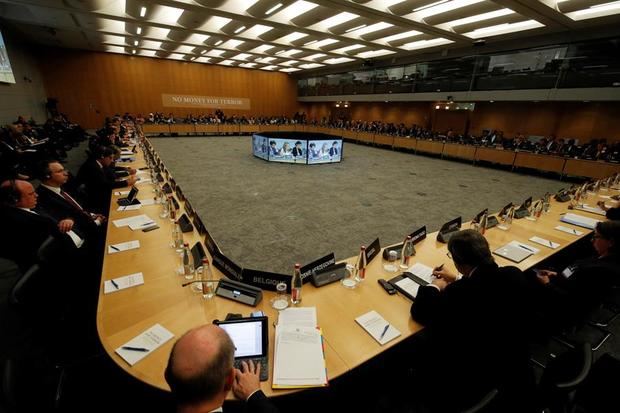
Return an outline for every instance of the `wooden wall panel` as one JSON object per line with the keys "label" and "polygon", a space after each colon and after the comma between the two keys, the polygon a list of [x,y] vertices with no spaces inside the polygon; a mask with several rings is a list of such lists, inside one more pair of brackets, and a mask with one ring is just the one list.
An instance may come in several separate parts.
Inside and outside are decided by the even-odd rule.
{"label": "wooden wall panel", "polygon": [[246,111],[241,110],[223,109],[227,115],[293,115],[299,108],[296,98],[296,82],[286,73],[272,72],[151,58],[63,49],[43,48],[39,53],[39,62],[48,96],[57,97],[59,101],[59,109],[87,128],[99,127],[107,116],[116,113],[128,112],[145,114],[152,111],[172,112],[177,116],[184,116],[189,113],[209,113],[216,109],[168,108],[162,106],[161,93],[169,93],[193,95],[249,98],[251,102],[251,109]]}
{"label": "wooden wall panel", "polygon": [[435,110],[435,117],[432,129],[441,132],[447,132],[450,128],[456,134],[461,134],[465,132],[467,120],[469,113],[468,111],[457,111],[439,110]]}

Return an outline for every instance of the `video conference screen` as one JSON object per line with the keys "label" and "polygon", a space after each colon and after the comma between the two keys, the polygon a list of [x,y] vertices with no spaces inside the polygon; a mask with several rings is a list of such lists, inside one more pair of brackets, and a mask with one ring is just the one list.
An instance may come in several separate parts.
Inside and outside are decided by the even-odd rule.
{"label": "video conference screen", "polygon": [[324,140],[310,140],[308,143],[308,164],[314,164],[336,162],[340,162],[342,155],[342,141]]}
{"label": "video conference screen", "polygon": [[[254,155],[263,159],[267,159],[272,162],[299,163],[307,164],[307,141],[303,140],[280,138],[265,137],[258,135],[254,135]],[[257,146],[256,138],[260,139],[260,144]],[[259,151],[257,154],[257,147]]]}
{"label": "video conference screen", "polygon": [[11,66],[6,48],[3,37],[0,31],[0,82],[11,83],[15,83],[15,78]]}
{"label": "video conference screen", "polygon": [[253,154],[258,157],[262,159],[268,160],[269,148],[269,138],[258,135],[253,135]]}

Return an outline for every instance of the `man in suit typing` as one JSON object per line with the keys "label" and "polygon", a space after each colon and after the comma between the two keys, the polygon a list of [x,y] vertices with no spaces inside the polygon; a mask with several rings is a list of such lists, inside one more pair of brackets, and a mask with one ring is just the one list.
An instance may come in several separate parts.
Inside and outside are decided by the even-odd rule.
{"label": "man in suit typing", "polygon": [[[419,366],[422,382],[431,384],[428,392],[430,402],[438,411],[447,412],[467,407],[492,389],[497,387],[510,401],[503,411],[528,411],[521,403],[527,400],[527,388],[533,384],[528,368],[528,352],[524,341],[527,337],[529,318],[523,304],[529,288],[520,270],[515,267],[500,267],[494,262],[487,240],[475,230],[462,230],[453,235],[448,243],[449,255],[460,275],[449,272],[442,264],[433,271],[435,278],[430,285],[420,287],[411,309],[412,318],[427,327],[422,345],[424,357]],[[451,397],[445,397],[444,390],[436,383],[454,383],[450,390]]]}
{"label": "man in suit typing", "polygon": [[233,364],[235,348],[233,342],[224,330],[213,324],[209,324],[189,330],[173,346],[165,373],[165,378],[170,387],[177,404],[177,411],[185,413],[205,413],[213,411],[222,406],[230,390],[240,399],[246,401],[246,412],[271,413],[277,413],[278,409],[270,402],[260,389],[260,365],[254,366],[252,362],[248,365],[244,363],[242,371],[234,368]]}

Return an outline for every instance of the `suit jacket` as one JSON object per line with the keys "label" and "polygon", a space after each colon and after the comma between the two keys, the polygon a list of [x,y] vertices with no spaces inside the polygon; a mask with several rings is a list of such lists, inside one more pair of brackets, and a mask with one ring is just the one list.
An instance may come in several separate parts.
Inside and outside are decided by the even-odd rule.
{"label": "suit jacket", "polygon": [[25,271],[37,261],[37,252],[42,243],[51,235],[62,240],[69,250],[72,243],[68,236],[60,233],[57,226],[57,222],[52,218],[42,213],[33,213],[14,207],[0,207],[0,226],[3,230],[3,234],[0,238],[0,255],[15,262],[19,266],[21,271]]}
{"label": "suit jacket", "polygon": [[94,212],[108,215],[111,196],[112,189],[128,186],[122,181],[115,181],[113,171],[101,167],[95,159],[88,159],[79,169],[77,178],[85,187],[85,191],[87,195],[87,199],[86,206]]}
{"label": "suit jacket", "polygon": [[620,207],[612,207],[614,208],[609,208],[606,213],[606,218],[610,220],[620,220]]}
{"label": "suit jacket", "polygon": [[337,155],[339,152],[337,148],[333,148],[333,147],[329,149],[329,155],[332,156]]}
{"label": "suit jacket", "polygon": [[250,413],[278,413],[279,411],[275,405],[269,400],[261,390],[257,390],[247,401],[245,407],[245,412]]}
{"label": "suit jacket", "polygon": [[[421,368],[435,388],[438,383],[459,383],[456,390],[464,395],[475,394],[481,390],[496,386],[515,389],[529,381],[527,341],[529,337],[530,315],[525,300],[529,293],[529,285],[518,268],[510,266],[500,268],[494,263],[476,268],[471,275],[449,285],[441,292],[433,286],[421,286],[411,309],[413,319],[425,325],[426,348],[423,352],[428,366]],[[455,386],[451,386],[451,393]]]}
{"label": "suit jacket", "polygon": [[73,219],[75,226],[76,231],[88,236],[96,232],[99,228],[94,222],[87,211],[78,209],[64,198],[40,184],[36,190],[38,195],[37,207],[58,221],[68,218]]}
{"label": "suit jacket", "polygon": [[303,154],[303,150],[301,149],[293,148],[292,152],[293,156],[302,156]]}

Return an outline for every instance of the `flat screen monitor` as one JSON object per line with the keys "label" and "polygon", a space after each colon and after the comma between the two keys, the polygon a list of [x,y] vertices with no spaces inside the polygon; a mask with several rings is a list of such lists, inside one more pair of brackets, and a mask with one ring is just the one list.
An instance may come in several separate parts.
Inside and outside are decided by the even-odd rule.
{"label": "flat screen monitor", "polygon": [[268,160],[269,148],[269,138],[259,135],[254,134],[253,137],[253,154],[261,159]]}
{"label": "flat screen monitor", "polygon": [[337,162],[341,161],[343,148],[341,140],[308,140],[308,163],[313,164]]}
{"label": "flat screen monitor", "polygon": [[3,37],[0,31],[0,82],[9,83],[16,83],[14,75],[11,66]]}
{"label": "flat screen monitor", "polygon": [[301,163],[307,163],[307,140],[298,140],[294,138],[290,139],[286,138],[269,138],[269,145],[268,154],[270,162]]}

